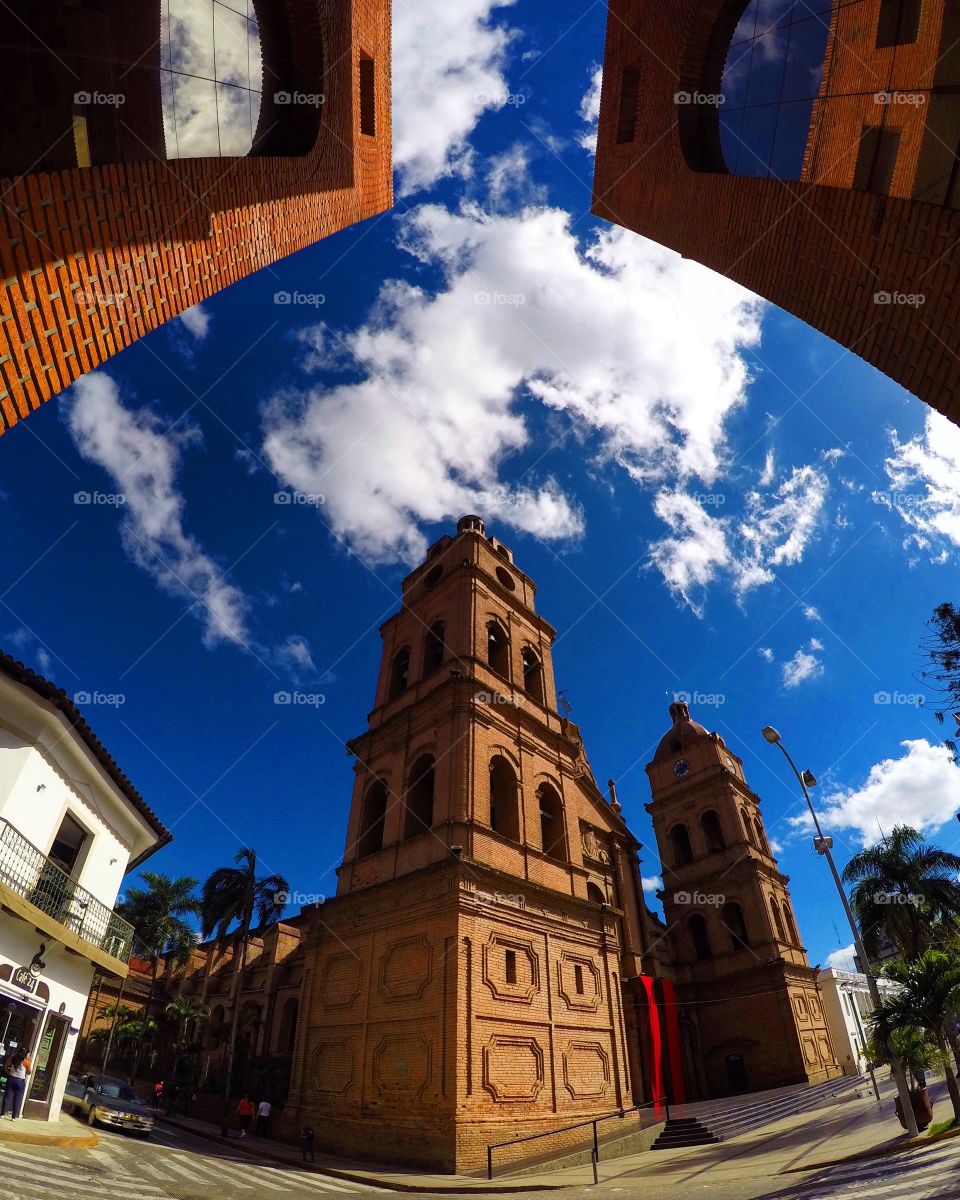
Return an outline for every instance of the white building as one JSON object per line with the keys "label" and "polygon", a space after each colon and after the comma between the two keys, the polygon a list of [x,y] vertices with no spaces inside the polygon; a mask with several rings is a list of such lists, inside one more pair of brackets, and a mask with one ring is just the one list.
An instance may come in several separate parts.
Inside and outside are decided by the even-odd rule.
{"label": "white building", "polygon": [[10,1049],[27,1049],[33,1062],[23,1112],[24,1117],[56,1119],[95,967],[122,978],[126,973],[134,930],[112,911],[125,873],[170,840],[170,835],[108,754],[66,693],[8,656],[0,654],[0,1045],[0,1062]]}
{"label": "white building", "polygon": [[[846,1075],[857,1075],[865,1073],[867,1063],[863,1051],[872,1034],[869,1019],[873,1011],[866,975],[832,968],[819,970],[818,981],[821,989],[825,1016],[838,1059]],[[877,982],[881,995],[897,986],[889,981],[877,978]]]}

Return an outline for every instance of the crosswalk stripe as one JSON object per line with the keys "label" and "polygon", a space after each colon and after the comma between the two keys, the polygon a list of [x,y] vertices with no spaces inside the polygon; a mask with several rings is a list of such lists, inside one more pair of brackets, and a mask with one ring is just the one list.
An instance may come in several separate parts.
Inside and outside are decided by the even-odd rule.
{"label": "crosswalk stripe", "polygon": [[38,1185],[53,1185],[68,1186],[71,1194],[85,1193],[96,1196],[103,1196],[105,1189],[108,1189],[113,1197],[129,1197],[129,1200],[144,1200],[142,1181],[138,1187],[136,1180],[130,1180],[130,1188],[117,1188],[117,1180],[106,1178],[84,1178],[75,1170],[68,1167],[58,1170],[34,1160],[29,1163],[27,1177],[20,1182],[25,1184]]}

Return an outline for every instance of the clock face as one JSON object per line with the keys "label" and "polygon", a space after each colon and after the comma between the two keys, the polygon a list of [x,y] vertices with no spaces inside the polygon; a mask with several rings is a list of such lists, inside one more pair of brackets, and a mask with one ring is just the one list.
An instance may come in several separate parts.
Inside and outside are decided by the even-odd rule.
{"label": "clock face", "polygon": [[677,778],[682,778],[689,772],[689,765],[687,761],[683,759],[679,759],[676,763],[673,768],[674,773]]}
{"label": "clock face", "polygon": [[732,771],[736,771],[735,761],[730,757],[725,755],[724,761],[726,766]]}

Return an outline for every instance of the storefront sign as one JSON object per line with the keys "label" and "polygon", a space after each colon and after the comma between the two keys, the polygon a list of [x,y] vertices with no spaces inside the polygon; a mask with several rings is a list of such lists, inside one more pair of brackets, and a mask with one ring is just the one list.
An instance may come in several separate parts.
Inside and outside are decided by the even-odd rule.
{"label": "storefront sign", "polygon": [[11,981],[14,985],[31,994],[36,992],[38,985],[38,976],[31,971],[30,967],[21,966],[17,968],[12,972]]}

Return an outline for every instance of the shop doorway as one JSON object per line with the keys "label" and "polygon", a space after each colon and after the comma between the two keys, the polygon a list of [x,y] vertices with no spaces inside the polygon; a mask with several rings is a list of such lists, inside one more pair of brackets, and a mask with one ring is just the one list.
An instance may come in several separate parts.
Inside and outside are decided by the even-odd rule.
{"label": "shop doorway", "polygon": [[34,1107],[27,1115],[36,1116],[45,1115],[53,1095],[55,1081],[69,1032],[71,1021],[67,1016],[50,1012],[48,1014],[33,1057],[32,1079],[27,1096],[29,1105],[43,1105],[43,1112]]}
{"label": "shop doorway", "polygon": [[5,1058],[7,1054],[18,1050],[28,1054],[33,1050],[42,1013],[40,1009],[12,998],[6,998],[0,995],[0,1059]]}

